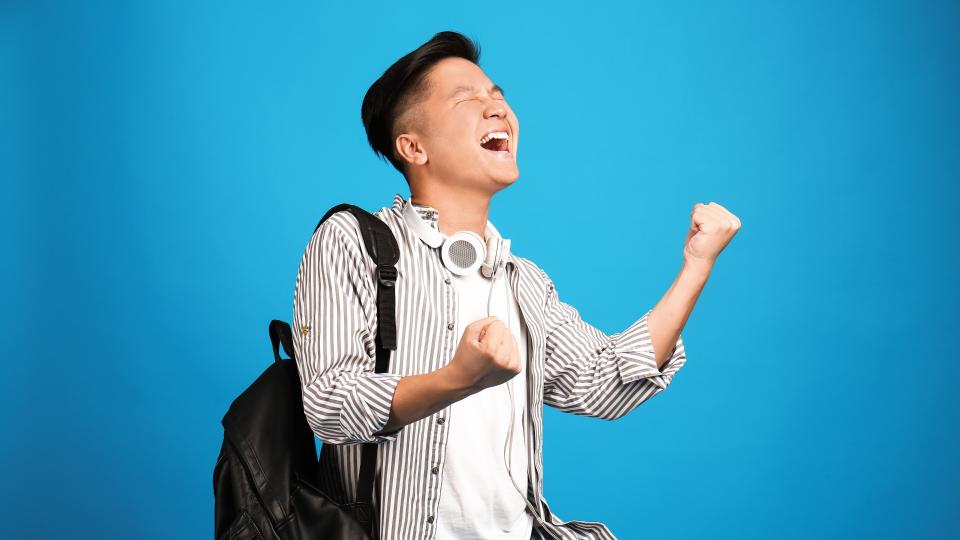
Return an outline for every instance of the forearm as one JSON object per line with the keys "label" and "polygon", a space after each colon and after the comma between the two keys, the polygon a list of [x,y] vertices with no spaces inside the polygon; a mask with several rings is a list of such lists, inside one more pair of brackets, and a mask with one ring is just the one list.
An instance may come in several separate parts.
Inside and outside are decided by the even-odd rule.
{"label": "forearm", "polygon": [[652,310],[647,319],[647,326],[655,352],[655,360],[659,370],[669,358],[669,353],[677,342],[712,269],[712,263],[685,260],[681,269],[671,286]]}
{"label": "forearm", "polygon": [[406,376],[400,379],[393,397],[389,420],[385,426],[377,435],[393,432],[408,424],[426,417],[478,391],[471,386],[451,363],[437,370],[426,374]]}

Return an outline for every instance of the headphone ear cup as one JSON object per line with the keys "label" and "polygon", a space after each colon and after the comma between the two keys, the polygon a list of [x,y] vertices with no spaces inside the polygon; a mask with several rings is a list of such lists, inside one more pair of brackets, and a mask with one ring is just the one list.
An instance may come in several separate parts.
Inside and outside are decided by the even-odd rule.
{"label": "headphone ear cup", "polygon": [[487,254],[486,246],[480,236],[471,231],[458,231],[445,239],[441,249],[441,259],[445,267],[453,273],[461,276],[469,274],[477,270],[483,263]]}

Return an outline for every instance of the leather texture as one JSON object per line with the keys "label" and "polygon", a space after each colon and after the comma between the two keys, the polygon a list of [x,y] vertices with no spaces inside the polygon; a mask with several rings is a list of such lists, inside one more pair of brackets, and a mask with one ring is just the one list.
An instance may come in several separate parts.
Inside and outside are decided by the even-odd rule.
{"label": "leather texture", "polygon": [[273,363],[234,401],[223,420],[224,440],[214,471],[215,519],[215,536],[216,540],[265,539],[369,539],[362,525],[354,515],[355,509],[340,506],[315,485],[317,474],[316,448],[313,434],[303,414],[299,376],[293,359],[284,359]]}

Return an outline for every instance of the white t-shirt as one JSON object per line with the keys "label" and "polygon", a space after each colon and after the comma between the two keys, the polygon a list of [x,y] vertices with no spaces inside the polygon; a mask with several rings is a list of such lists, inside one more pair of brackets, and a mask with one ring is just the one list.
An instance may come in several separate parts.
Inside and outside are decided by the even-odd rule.
{"label": "white t-shirt", "polygon": [[[527,493],[528,477],[528,461],[523,433],[524,409],[526,403],[527,333],[522,321],[519,307],[506,279],[506,269],[495,281],[490,313],[508,324],[517,342],[521,360],[522,371],[505,383],[487,388],[454,403],[451,407],[448,438],[437,522],[437,540],[498,539],[530,540],[534,519],[526,510],[525,499],[512,484],[508,475],[504,449],[510,425],[510,414],[514,417],[510,462],[513,478],[523,494]],[[458,297],[457,342],[468,324],[488,316],[487,306],[492,280],[483,276],[479,269],[470,275],[453,277]],[[514,408],[511,412],[508,385],[513,389]]]}

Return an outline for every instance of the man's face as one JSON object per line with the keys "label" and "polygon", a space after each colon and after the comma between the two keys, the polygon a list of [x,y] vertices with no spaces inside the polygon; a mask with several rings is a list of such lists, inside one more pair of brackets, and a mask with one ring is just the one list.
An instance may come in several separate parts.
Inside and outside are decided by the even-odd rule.
{"label": "man's face", "polygon": [[503,94],[476,64],[458,57],[449,57],[438,62],[427,74],[428,96],[414,111],[421,116],[416,122],[418,139],[426,156],[420,159],[431,168],[431,176],[469,186],[496,191],[510,184],[518,178],[519,172],[516,159],[519,135],[518,120],[504,98]]}

